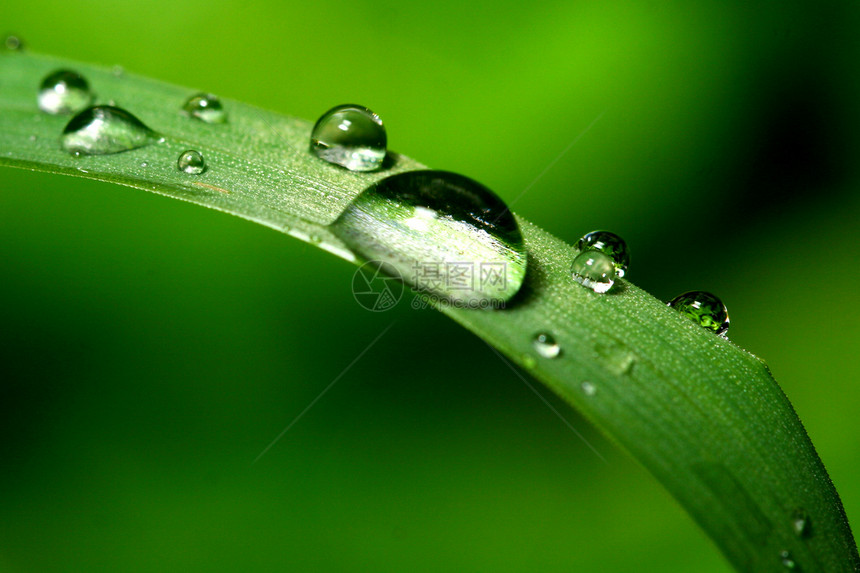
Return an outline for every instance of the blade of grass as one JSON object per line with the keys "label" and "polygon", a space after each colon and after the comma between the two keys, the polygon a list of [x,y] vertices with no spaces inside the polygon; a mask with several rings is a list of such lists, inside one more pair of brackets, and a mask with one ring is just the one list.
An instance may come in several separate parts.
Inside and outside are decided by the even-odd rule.
{"label": "blade of grass", "polygon": [[[518,216],[529,252],[529,270],[523,287],[507,310],[478,311],[444,307],[439,309],[487,341],[577,408],[656,476],[711,537],[737,571],[756,572],[795,570],[826,573],[860,571],[860,558],[838,494],[794,410],[761,359],[695,325],[627,281],[620,280],[610,294],[598,295],[570,281],[571,247]],[[323,163],[306,151],[311,123],[227,101],[228,123],[212,126],[180,114],[181,103],[194,91],[88,65],[50,57],[13,53],[0,56],[0,164],[108,181],[167,195],[243,217],[315,244],[353,262],[356,257],[326,228],[361,190],[389,174],[423,167],[409,158],[391,153],[390,166],[382,172],[357,174]],[[72,69],[87,77],[101,104],[110,101],[128,110],[165,137],[163,142],[116,155],[73,157],[60,149],[59,136],[68,118],[40,113],[36,104],[36,90],[43,76],[60,68]],[[186,149],[197,149],[207,158],[208,170],[193,177],[176,169],[176,158]],[[531,346],[534,334],[548,330],[563,347],[560,358],[542,358]],[[798,534],[795,515],[799,510],[809,516],[811,527]]]}

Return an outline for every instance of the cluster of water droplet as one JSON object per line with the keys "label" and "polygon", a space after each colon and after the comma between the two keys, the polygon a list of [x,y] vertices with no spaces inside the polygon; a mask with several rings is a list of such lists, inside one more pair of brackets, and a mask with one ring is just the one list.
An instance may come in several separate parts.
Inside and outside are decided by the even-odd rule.
{"label": "cluster of water droplet", "polygon": [[[622,238],[608,231],[593,231],[583,236],[574,247],[578,252],[571,265],[571,275],[576,282],[601,294],[609,291],[615,283],[616,278],[624,277],[629,266],[630,256],[626,244]],[[691,291],[682,294],[670,301],[668,305],[702,326],[724,337],[729,327],[729,318],[727,308],[717,296],[705,291]]]}
{"label": "cluster of water droplet", "polygon": [[[95,97],[86,79],[75,71],[61,69],[48,74],[43,80],[37,93],[37,102],[41,111],[54,115],[74,114],[63,130],[60,138],[61,148],[76,156],[114,154],[140,148],[164,139],[129,111],[114,105],[91,105]],[[198,94],[188,98],[181,108],[184,113],[207,123],[223,123],[227,119],[219,98],[210,94]],[[199,175],[207,169],[203,154],[195,150],[186,150],[177,158],[177,168],[186,174]],[[149,163],[143,162],[141,166],[146,167]]]}

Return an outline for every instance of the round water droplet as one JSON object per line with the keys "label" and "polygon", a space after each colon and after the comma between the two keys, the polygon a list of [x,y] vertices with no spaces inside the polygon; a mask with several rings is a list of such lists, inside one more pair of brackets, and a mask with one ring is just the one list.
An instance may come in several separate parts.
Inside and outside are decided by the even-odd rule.
{"label": "round water droplet", "polygon": [[571,266],[571,273],[574,280],[581,285],[601,294],[606,292],[613,286],[616,276],[616,267],[612,258],[608,255],[599,251],[584,251],[575,257]]}
{"label": "round water droplet", "polygon": [[607,231],[594,231],[585,235],[576,243],[575,248],[581,252],[593,250],[602,252],[612,258],[615,264],[617,277],[624,277],[630,262],[630,258],[626,243],[622,238],[615,234]]}
{"label": "round water droplet", "polygon": [[40,110],[52,114],[61,114],[76,113],[89,106],[93,99],[93,95],[86,80],[80,75],[75,72],[67,70],[58,70],[46,76],[40,87],[37,100]]}
{"label": "round water droplet", "polygon": [[188,98],[182,108],[184,112],[195,118],[210,124],[221,123],[226,122],[227,116],[225,111],[219,98],[213,94],[199,93]]}
{"label": "round water droplet", "polygon": [[561,352],[561,348],[552,335],[548,333],[540,333],[534,336],[533,343],[536,351],[542,356],[546,358],[555,358],[559,356]]}
{"label": "round water droplet", "polygon": [[729,316],[726,307],[719,298],[709,292],[701,291],[691,291],[682,294],[671,300],[668,304],[695,322],[719,335],[725,335],[729,327]]}
{"label": "round water droplet", "polygon": [[11,51],[24,51],[25,45],[23,41],[20,37],[13,34],[5,36],[3,45],[6,50]]}
{"label": "round water droplet", "polygon": [[189,174],[193,174],[195,175],[203,173],[206,169],[205,160],[202,154],[195,150],[188,150],[179,155],[177,162],[177,166],[179,170]]}
{"label": "round water droplet", "polygon": [[802,509],[796,509],[792,516],[792,528],[794,532],[798,537],[803,538],[809,537],[811,534],[811,522],[808,513]]}
{"label": "round water droplet", "polygon": [[592,396],[596,394],[597,389],[592,383],[584,380],[581,384],[581,388],[584,394],[588,396]]}
{"label": "round water droplet", "polygon": [[385,129],[379,116],[367,108],[356,105],[348,104],[335,107],[323,114],[316,123],[312,131],[310,150],[327,162],[339,165],[353,171],[372,171],[381,168],[386,157],[387,139]]}
{"label": "round water droplet", "polygon": [[61,138],[62,148],[75,155],[100,155],[117,153],[143,147],[155,140],[155,133],[146,126],[135,116],[121,108],[110,106],[94,106],[81,111],[70,120],[64,129]]}
{"label": "round water droplet", "polygon": [[787,570],[795,570],[797,567],[796,561],[794,560],[789,551],[785,550],[780,552],[780,560],[783,566]]}
{"label": "round water droplet", "polygon": [[388,177],[370,186],[357,197],[332,225],[332,231],[358,256],[367,261],[378,260],[392,265],[410,286],[419,292],[456,305],[472,308],[497,307],[518,293],[526,273],[527,257],[522,235],[515,219],[501,199],[484,186],[464,176],[444,171],[421,170],[402,173]]}

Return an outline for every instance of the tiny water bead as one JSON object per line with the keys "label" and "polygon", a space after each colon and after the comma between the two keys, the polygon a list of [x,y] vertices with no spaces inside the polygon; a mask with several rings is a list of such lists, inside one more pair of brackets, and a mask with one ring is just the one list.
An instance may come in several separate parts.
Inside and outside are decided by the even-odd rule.
{"label": "tiny water bead", "polygon": [[520,289],[526,274],[527,256],[523,238],[516,220],[502,200],[483,185],[464,176],[444,171],[420,170],[395,174],[371,185],[356,197],[330,228],[356,256],[367,261],[377,260],[390,264],[417,291],[468,308],[488,308],[510,300]]}
{"label": "tiny water bead", "polygon": [[690,291],[677,296],[669,302],[668,306],[674,308],[701,326],[713,331],[719,335],[724,336],[728,329],[730,323],[727,308],[717,296],[705,291]]}
{"label": "tiny water bead", "polygon": [[342,166],[352,171],[373,171],[382,167],[387,151],[387,138],[385,129],[379,116],[367,108],[351,104],[334,107],[321,116],[312,129],[310,150],[325,161]]}
{"label": "tiny water bead", "polygon": [[548,333],[538,333],[533,339],[533,344],[536,351],[542,356],[546,358],[555,358],[559,356],[561,352],[561,348],[552,335]]}
{"label": "tiny water bead", "polygon": [[19,36],[12,34],[5,36],[3,43],[3,47],[8,51],[23,51],[25,45],[23,41]]}
{"label": "tiny water bead", "polygon": [[789,551],[785,550],[780,552],[780,559],[781,563],[786,570],[797,570],[797,564],[792,556]]}
{"label": "tiny water bead", "polygon": [[809,516],[807,512],[801,509],[797,509],[793,514],[792,519],[792,528],[794,532],[798,537],[803,538],[810,536],[811,532],[811,524]]}
{"label": "tiny water bead", "polygon": [[579,252],[592,251],[599,251],[609,256],[615,263],[617,277],[621,278],[625,276],[630,260],[629,252],[626,244],[624,240],[616,234],[606,231],[594,231],[585,235],[576,243],[575,247]]}
{"label": "tiny water bead", "polygon": [[583,286],[589,288],[599,294],[606,293],[614,284],[617,273],[614,260],[608,255],[599,251],[584,251],[575,257],[571,266],[571,273],[574,280]]}
{"label": "tiny water bead", "polygon": [[195,150],[188,150],[179,155],[177,162],[177,166],[179,170],[189,174],[197,175],[203,173],[206,169],[205,159],[201,153]]}
{"label": "tiny water bead", "polygon": [[596,387],[591,382],[587,381],[583,381],[581,384],[581,388],[584,394],[588,396],[594,396],[597,391]]}
{"label": "tiny water bead", "polygon": [[188,98],[183,105],[183,111],[193,117],[207,123],[213,124],[226,122],[227,116],[220,99],[216,95],[205,93],[198,93]]}
{"label": "tiny water bead", "polygon": [[63,149],[74,155],[101,155],[118,153],[146,146],[156,140],[156,134],[133,115],[124,109],[112,106],[94,106],[81,111],[70,120],[62,132],[61,141]]}
{"label": "tiny water bead", "polygon": [[45,77],[40,87],[37,99],[39,107],[42,111],[52,114],[63,114],[76,113],[89,106],[93,99],[93,95],[85,78],[75,72],[68,70],[58,70]]}

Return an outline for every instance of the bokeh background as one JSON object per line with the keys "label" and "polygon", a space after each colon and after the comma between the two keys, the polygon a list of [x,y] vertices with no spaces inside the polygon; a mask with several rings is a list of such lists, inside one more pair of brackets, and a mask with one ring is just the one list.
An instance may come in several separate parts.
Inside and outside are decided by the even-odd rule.
{"label": "bokeh background", "polygon": [[[730,568],[699,529],[653,478],[570,409],[543,392],[610,462],[605,465],[478,339],[433,310],[367,313],[351,297],[352,266],[308,245],[236,218],[135,190],[72,178],[2,169],[0,173],[0,429],[0,571],[477,571],[724,572]],[[83,1],[3,3],[0,31],[21,34],[31,50],[109,65],[312,120],[336,103],[357,102],[375,109],[387,124],[390,147],[434,167],[469,174],[515,204],[514,210],[569,242],[599,227],[625,236],[634,253],[629,279],[664,301],[685,290],[706,289],[721,295],[732,313],[731,340],[766,359],[804,421],[856,527],[860,520],[860,303],[860,263],[858,8],[856,2],[541,2],[265,2]],[[255,465],[254,458],[392,321],[393,328]]]}

